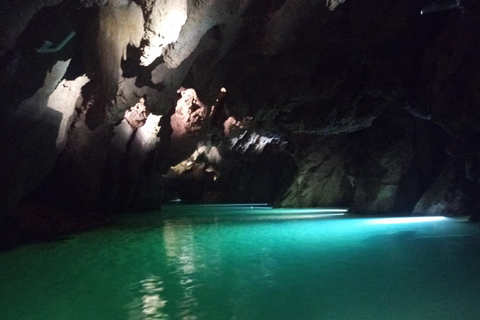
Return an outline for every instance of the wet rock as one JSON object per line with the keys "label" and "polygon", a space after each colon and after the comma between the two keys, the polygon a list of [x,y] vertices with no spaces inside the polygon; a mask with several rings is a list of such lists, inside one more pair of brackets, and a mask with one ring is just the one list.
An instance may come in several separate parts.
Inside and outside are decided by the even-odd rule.
{"label": "wet rock", "polygon": [[[174,165],[187,160],[194,162],[179,174],[201,182],[189,198],[245,200],[261,199],[294,206],[345,205],[360,213],[410,213],[419,199],[438,199],[421,201],[421,211],[426,212],[437,202],[435,210],[457,214],[473,203],[479,181],[478,112],[478,36],[480,11],[476,4],[470,2],[462,13],[456,11],[420,16],[421,1],[299,1],[283,0],[249,1],[163,1],[140,0],[128,6],[127,1],[44,1],[33,4],[23,1],[2,5],[0,97],[7,107],[0,110],[2,119],[0,144],[6,155],[0,161],[1,193],[8,196],[1,202],[2,216],[10,212],[18,201],[36,187],[39,200],[47,195],[65,208],[115,208],[158,207],[163,193],[162,176]],[[77,32],[65,49],[51,55],[35,52],[47,39],[59,44],[65,37],[65,30]],[[448,134],[451,138],[448,155],[459,167],[458,178],[436,180],[447,157],[444,150]],[[151,121],[162,124],[159,133],[145,132],[150,112],[163,118]],[[218,90],[225,86],[229,90],[222,107],[211,112]],[[195,94],[186,89],[176,106],[177,89],[181,86],[195,89]],[[144,106],[130,109],[141,97],[145,98]],[[132,12],[138,18],[118,20]],[[94,28],[101,22],[111,22],[103,29]],[[436,186],[449,184],[450,192]]]}
{"label": "wet rock", "polygon": [[137,129],[141,127],[146,123],[147,119],[146,107],[144,103],[145,101],[142,97],[139,102],[134,106],[125,112],[124,118],[132,128],[133,129]]}
{"label": "wet rock", "polygon": [[[295,157],[299,169],[281,204],[285,206],[297,206],[301,207],[320,206],[330,207],[337,206],[350,208],[350,212],[372,214],[409,213],[440,172],[445,156],[445,142],[434,142],[444,138],[440,129],[406,115],[396,114],[394,115],[382,115],[368,128],[351,134],[327,135],[297,134],[298,152]],[[432,165],[432,155],[435,155],[436,165]]]}
{"label": "wet rock", "polygon": [[459,162],[450,160],[445,165],[441,173],[435,181],[418,202],[413,210],[413,214],[428,215],[451,216],[472,216],[473,220],[478,219],[478,209],[480,205],[478,198],[479,186],[466,180],[464,170]]}
{"label": "wet rock", "polygon": [[356,183],[355,178],[348,175],[346,159],[351,146],[345,134],[333,137],[311,136],[307,136],[297,139],[300,149],[296,159],[298,171],[291,185],[280,203],[281,206],[290,207],[349,207],[352,202],[355,191]]}

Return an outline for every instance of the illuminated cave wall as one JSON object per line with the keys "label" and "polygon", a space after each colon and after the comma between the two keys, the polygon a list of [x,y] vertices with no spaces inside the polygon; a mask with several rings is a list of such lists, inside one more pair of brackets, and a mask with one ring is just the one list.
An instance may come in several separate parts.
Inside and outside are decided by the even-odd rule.
{"label": "illuminated cave wall", "polygon": [[[2,4],[0,36],[1,121],[0,208],[2,216],[12,213],[19,202],[38,201],[78,213],[126,210],[149,210],[178,197],[191,202],[240,201],[265,201],[284,206],[345,206],[358,213],[416,213],[464,215],[478,207],[480,173],[479,102],[480,65],[476,56],[479,51],[480,7],[472,1],[463,11],[455,10],[420,16],[420,10],[431,1],[396,1],[244,0],[135,0],[36,0]],[[179,109],[185,89],[195,89],[196,96],[180,116]],[[54,49],[73,31],[75,35],[56,52],[37,52],[48,39]],[[128,118],[138,116],[135,126]]]}
{"label": "illuminated cave wall", "polygon": [[127,1],[118,1],[114,2],[110,1],[105,5],[100,7],[96,13],[97,17],[93,18],[87,26],[87,39],[85,41],[85,53],[86,64],[89,68],[86,73],[92,80],[92,87],[86,100],[90,100],[90,109],[87,116],[87,123],[93,130],[104,122],[106,111],[112,106],[115,99],[121,74],[121,61],[127,59],[127,45],[139,47],[144,33],[144,21],[142,9],[137,4]]}

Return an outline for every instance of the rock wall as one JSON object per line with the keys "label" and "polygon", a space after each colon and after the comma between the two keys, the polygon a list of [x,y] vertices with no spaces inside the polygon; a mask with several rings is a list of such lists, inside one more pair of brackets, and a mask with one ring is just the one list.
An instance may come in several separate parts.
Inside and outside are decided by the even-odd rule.
{"label": "rock wall", "polygon": [[[0,208],[2,217],[10,213],[22,199],[34,199],[75,212],[155,209],[165,200],[182,194],[191,201],[265,201],[285,206],[345,206],[358,213],[464,214],[477,205],[480,170],[478,63],[480,6],[472,1],[463,9],[420,15],[420,10],[431,1],[397,0],[393,1],[241,0],[130,1],[38,0],[2,4],[0,36],[1,124]],[[180,87],[196,90],[195,103],[189,104],[185,120],[176,108]],[[126,125],[132,109],[143,98],[145,121],[133,127]],[[125,32],[124,23],[137,27],[132,34]],[[226,95],[219,100],[219,88],[226,88]],[[108,20],[108,28],[95,28]]]}

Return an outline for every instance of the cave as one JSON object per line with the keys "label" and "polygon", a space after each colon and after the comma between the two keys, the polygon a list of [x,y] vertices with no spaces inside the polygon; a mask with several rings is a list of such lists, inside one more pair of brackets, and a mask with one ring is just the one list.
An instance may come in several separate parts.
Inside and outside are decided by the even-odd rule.
{"label": "cave", "polygon": [[[200,225],[239,224],[246,236],[257,237],[269,221],[279,223],[309,249],[310,241],[288,225],[289,219],[301,221],[314,240],[317,232],[333,235],[322,240],[343,253],[341,228],[355,232],[345,244],[351,246],[360,229],[374,228],[365,243],[387,243],[376,254],[358,249],[360,264],[372,259],[378,265],[406,264],[401,273],[408,278],[407,251],[427,256],[448,253],[453,256],[479,253],[480,187],[480,62],[480,3],[475,0],[261,0],[24,0],[0,3],[0,252],[21,260],[20,251],[58,245],[83,237],[89,243],[89,232],[138,231],[137,235],[157,227],[164,233],[162,259],[192,259],[182,248],[182,241],[193,247],[203,231],[185,231],[185,217],[195,217]],[[314,302],[301,312],[283,310],[281,315],[261,307],[241,316],[218,310],[208,315],[175,310],[165,311],[178,293],[160,284],[164,280],[152,274],[136,290],[144,293],[130,312],[101,317],[101,310],[84,319],[351,319],[352,314],[332,311],[312,316]],[[454,314],[449,303],[442,309],[447,319],[466,319],[480,310],[466,299],[456,302],[469,312]],[[253,277],[274,273],[276,256],[266,245],[265,259],[257,265],[265,272],[250,271]],[[426,319],[431,306],[407,310],[398,319]],[[208,236],[222,243],[211,250],[224,252],[232,238],[218,230]],[[358,319],[397,319],[387,307],[380,313],[365,314]],[[50,313],[35,318],[12,311],[7,319],[54,319]],[[406,229],[388,227],[374,219],[402,219],[398,226],[413,226]],[[468,297],[480,294],[475,286],[470,287],[461,281]],[[463,268],[468,273],[480,265],[477,257]],[[288,241],[273,232],[265,243]],[[222,281],[238,287],[241,283],[222,274]],[[442,260],[450,269],[462,269],[461,264]],[[169,299],[161,301],[155,290],[169,292]],[[321,228],[306,223],[325,218]],[[261,223],[245,229],[245,219]],[[397,282],[400,292],[407,294],[408,288]],[[31,255],[42,260],[48,251]],[[222,301],[235,310],[237,302]],[[455,223],[461,223],[466,229],[460,232]],[[440,271],[431,277],[440,282]],[[413,256],[409,257],[418,265],[423,263]],[[324,275],[311,271],[312,278]],[[256,259],[246,252],[246,259]],[[212,270],[216,265],[205,262]],[[345,256],[355,259],[350,251]]]}

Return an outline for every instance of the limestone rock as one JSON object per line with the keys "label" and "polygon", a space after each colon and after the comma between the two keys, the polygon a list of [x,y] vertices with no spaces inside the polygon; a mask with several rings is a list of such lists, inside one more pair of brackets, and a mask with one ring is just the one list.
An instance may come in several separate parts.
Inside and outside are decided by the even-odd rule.
{"label": "limestone rock", "polygon": [[236,38],[241,20],[241,16],[246,8],[249,4],[251,0],[230,1],[206,0],[195,2],[193,6],[188,6],[188,10],[187,14],[188,18],[181,30],[179,35],[177,41],[166,49],[163,54],[166,64],[170,68],[176,68],[195,50],[200,40],[208,30],[217,25],[224,24],[228,25],[225,29],[227,33],[224,36],[228,43]]}
{"label": "limestone rock", "polygon": [[146,123],[147,119],[146,107],[144,103],[145,101],[142,97],[139,102],[125,112],[124,118],[132,128],[133,129],[137,129],[141,127]]}
{"label": "limestone rock", "polygon": [[[411,213],[416,203],[420,211],[459,214],[472,205],[480,178],[478,138],[479,65],[477,57],[479,49],[480,9],[473,1],[465,5],[465,11],[420,16],[421,1],[352,1],[328,0],[279,0],[125,1],[84,0],[80,1],[40,0],[1,4],[0,53],[0,98],[5,106],[0,109],[2,195],[1,215],[7,214],[30,190],[39,199],[68,208],[128,208],[159,208],[164,190],[163,182],[170,167],[187,160],[193,161],[178,174],[198,182],[190,199],[266,200],[293,206],[343,205],[359,213]],[[47,40],[58,43],[73,30],[77,34],[61,51],[45,55],[35,51]],[[459,178],[437,178],[447,157],[455,160]],[[223,104],[210,110],[221,87],[229,88]],[[149,115],[140,108],[135,112],[129,109],[143,96]],[[178,87],[195,88],[195,94],[187,90],[176,106]],[[94,21],[108,25],[99,33]],[[133,127],[123,120],[126,110]],[[445,153],[445,146],[450,138],[452,142]]]}
{"label": "limestone rock", "polygon": [[156,59],[162,56],[163,52],[167,49],[169,45],[177,41],[182,27],[185,23],[187,19],[187,14],[188,10],[187,5],[187,0],[164,0],[158,1],[148,0],[144,2],[144,10],[148,18],[145,25],[145,38],[147,39],[147,43],[142,49],[141,65],[148,66]]}
{"label": "limestone rock", "polygon": [[353,200],[356,184],[352,177],[348,175],[346,161],[350,146],[345,135],[340,135],[336,137],[305,137],[301,147],[305,142],[305,147],[297,158],[298,172],[280,204],[281,206],[290,207],[349,207]]}
{"label": "limestone rock", "polygon": [[464,174],[461,167],[453,161],[449,161],[445,165],[441,173],[435,181],[418,202],[413,210],[413,214],[426,215],[451,216],[471,216],[478,217],[477,211],[471,209],[479,207],[478,195],[475,195],[479,188],[464,180]]}
{"label": "limestone rock", "polygon": [[[32,97],[22,102],[14,113],[7,118],[2,120],[9,125],[0,127],[1,138],[0,147],[2,151],[0,170],[1,181],[0,186],[0,192],[3,196],[0,202],[0,211],[9,212],[21,198],[37,186],[53,167],[57,158],[57,149],[55,142],[58,138],[59,129],[62,121],[62,113],[47,106],[50,97],[63,76],[70,62],[59,61],[47,75],[44,82],[44,86],[38,90]],[[68,118],[69,114],[64,115]]]}

